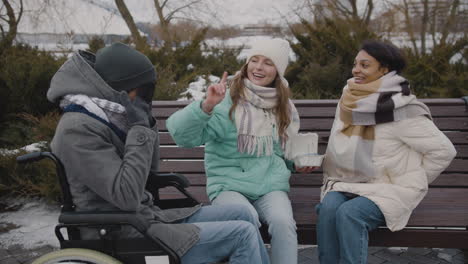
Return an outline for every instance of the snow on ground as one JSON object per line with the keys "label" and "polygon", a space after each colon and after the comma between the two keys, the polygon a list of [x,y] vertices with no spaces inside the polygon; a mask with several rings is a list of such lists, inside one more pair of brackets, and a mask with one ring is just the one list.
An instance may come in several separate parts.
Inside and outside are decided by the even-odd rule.
{"label": "snow on ground", "polygon": [[6,201],[1,201],[11,207],[19,207],[14,211],[0,212],[0,229],[10,226],[17,227],[10,230],[8,232],[0,233],[0,245],[5,248],[14,245],[21,245],[26,249],[31,249],[46,245],[50,245],[58,248],[59,244],[54,232],[54,228],[57,223],[60,210],[58,205],[51,205],[40,199],[10,199]]}
{"label": "snow on ground", "polygon": [[4,149],[0,149],[0,155],[4,156],[9,155],[14,155],[19,153],[21,149],[29,153],[31,152],[40,151],[45,147],[46,147],[47,143],[46,141],[39,141],[41,142],[34,143],[23,147],[19,149],[11,150]]}

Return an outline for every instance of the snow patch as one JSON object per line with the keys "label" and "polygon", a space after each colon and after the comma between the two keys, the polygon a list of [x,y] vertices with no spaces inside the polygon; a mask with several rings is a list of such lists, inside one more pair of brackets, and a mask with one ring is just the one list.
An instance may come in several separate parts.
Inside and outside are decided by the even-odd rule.
{"label": "snow patch", "polygon": [[214,76],[215,75],[211,75],[209,76],[198,76],[195,82],[190,83],[189,86],[185,92],[181,93],[181,97],[176,101],[198,100],[202,100],[204,98],[206,90],[210,84],[216,83],[220,81],[220,77]]}
{"label": "snow patch", "polygon": [[21,150],[23,150],[29,153],[31,152],[40,151],[47,146],[48,141],[39,141],[41,142],[34,143],[23,147],[19,149],[12,150],[4,149],[0,149],[0,154],[1,156],[14,155],[18,154]]}
{"label": "snow patch", "polygon": [[15,229],[12,229],[5,233],[0,233],[0,244],[5,248],[14,245],[21,245],[26,249],[31,249],[43,246],[48,245],[58,248],[60,244],[54,234],[54,228],[58,221],[60,210],[59,206],[47,204],[43,199],[28,199],[24,198],[20,199],[16,198],[5,201],[4,202],[9,205],[22,205],[17,211],[0,213],[0,223],[5,224],[9,223],[19,227]]}

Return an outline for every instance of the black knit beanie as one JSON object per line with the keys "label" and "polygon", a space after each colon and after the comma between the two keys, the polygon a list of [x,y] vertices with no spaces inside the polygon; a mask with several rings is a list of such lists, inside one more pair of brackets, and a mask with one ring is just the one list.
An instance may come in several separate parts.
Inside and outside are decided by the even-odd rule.
{"label": "black knit beanie", "polygon": [[95,63],[94,67],[96,71],[114,90],[121,91],[123,90],[128,92],[135,88],[147,90],[147,89],[151,89],[151,91],[139,91],[139,94],[152,94],[152,90],[154,90],[154,86],[156,79],[156,73],[153,65],[149,59],[145,55],[134,49],[122,43],[115,43],[97,51]]}

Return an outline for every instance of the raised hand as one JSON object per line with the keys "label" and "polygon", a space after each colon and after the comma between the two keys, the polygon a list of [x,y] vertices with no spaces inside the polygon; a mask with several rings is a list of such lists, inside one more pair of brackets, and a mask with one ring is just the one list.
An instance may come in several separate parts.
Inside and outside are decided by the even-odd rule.
{"label": "raised hand", "polygon": [[206,94],[206,98],[203,102],[202,104],[202,108],[204,112],[209,113],[213,110],[213,108],[223,100],[225,96],[227,79],[228,73],[224,72],[222,77],[219,83],[210,85],[207,90]]}
{"label": "raised hand", "polygon": [[150,105],[138,96],[136,96],[132,101],[126,91],[122,91],[120,94],[120,104],[125,107],[128,124],[131,127],[136,125],[140,125],[146,127],[150,127],[151,119],[150,121],[151,114],[151,110]]}

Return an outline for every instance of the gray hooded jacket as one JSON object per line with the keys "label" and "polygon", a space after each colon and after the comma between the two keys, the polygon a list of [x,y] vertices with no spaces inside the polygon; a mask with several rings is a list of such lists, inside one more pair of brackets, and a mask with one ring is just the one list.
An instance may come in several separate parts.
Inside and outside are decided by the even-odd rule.
{"label": "gray hooded jacket", "polygon": [[[164,242],[181,256],[199,240],[199,228],[192,224],[180,224],[174,223],[191,215],[197,211],[200,207],[163,210],[152,204],[152,195],[144,190],[149,172],[157,172],[159,157],[159,140],[156,126],[151,129],[141,126],[134,126],[129,129],[124,143],[110,127],[84,113],[72,112],[66,112],[62,117],[57,127],[51,146],[53,153],[57,155],[64,165],[69,183],[72,196],[77,211],[87,211],[91,210],[104,211],[121,210],[138,212],[146,217],[153,223],[148,231],[150,235],[158,238]],[[46,97],[53,102],[59,102],[63,96],[70,94],[82,94],[92,97],[97,97],[118,103],[119,93],[111,88],[93,69],[94,55],[81,51],[69,58],[54,76]],[[137,237],[141,235],[131,227],[122,229],[118,235],[122,237]],[[83,237],[88,239],[98,237],[97,230],[82,230]]]}

